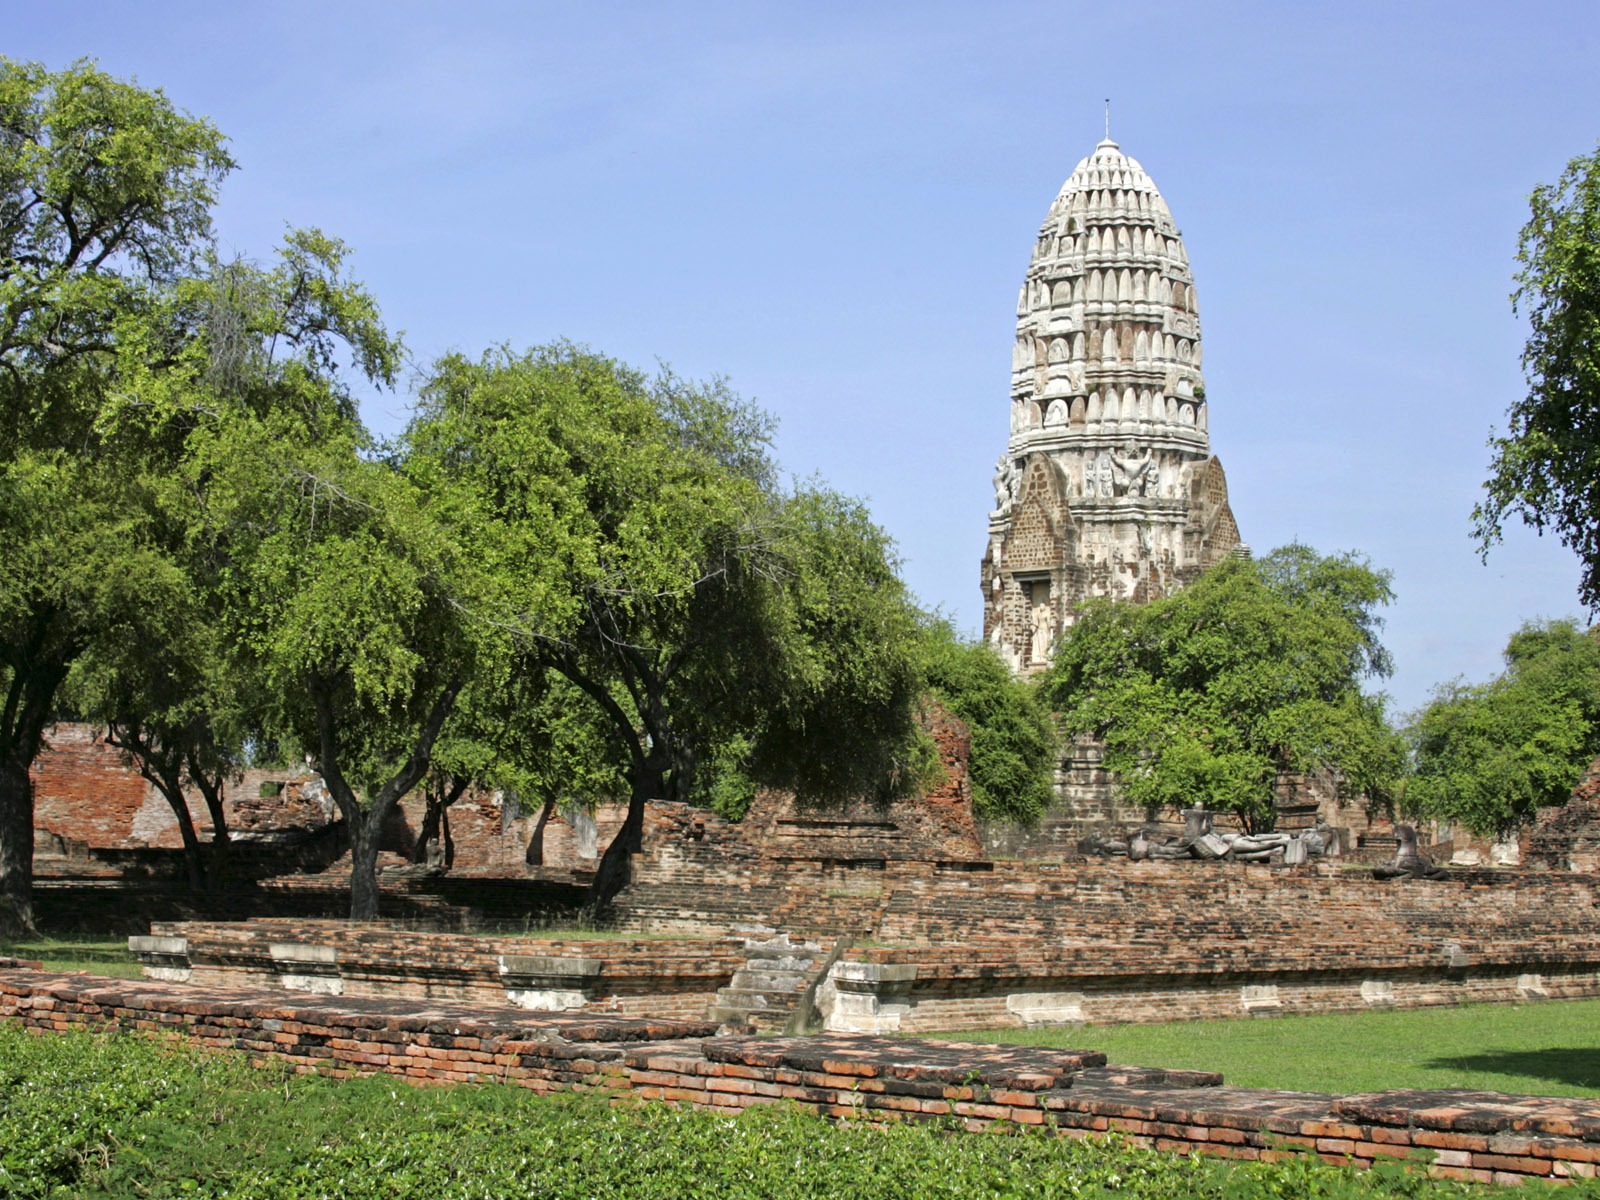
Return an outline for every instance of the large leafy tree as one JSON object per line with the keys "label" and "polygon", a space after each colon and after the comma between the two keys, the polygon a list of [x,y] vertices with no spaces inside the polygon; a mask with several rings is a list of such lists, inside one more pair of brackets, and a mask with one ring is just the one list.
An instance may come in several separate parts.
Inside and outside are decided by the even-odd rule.
{"label": "large leafy tree", "polygon": [[1504,673],[1487,683],[1474,685],[1457,681],[1438,688],[1432,701],[1412,718],[1407,732],[1413,747],[1416,770],[1405,786],[1405,807],[1420,814],[1457,822],[1482,835],[1505,835],[1544,806],[1566,802],[1585,765],[1600,751],[1600,636],[1581,631],[1569,620],[1525,624],[1507,643]]}
{"label": "large leafy tree", "polygon": [[374,444],[357,418],[351,389],[357,381],[392,385],[401,347],[383,328],[371,296],[345,274],[346,251],[340,243],[313,231],[292,236],[273,268],[233,264],[214,281],[202,339],[207,348],[202,371],[192,379],[196,397],[216,397],[211,410],[195,405],[173,507],[187,514],[186,534],[193,557],[204,564],[234,670],[261,687],[255,722],[262,740],[310,754],[345,822],[352,850],[351,916],[370,920],[379,908],[376,865],[383,829],[403,796],[424,780],[460,695],[488,659],[493,629],[470,618],[486,575],[477,565],[471,507],[461,508],[449,477],[409,472],[397,456]]}
{"label": "large leafy tree", "polygon": [[166,341],[151,330],[175,281],[197,268],[207,249],[210,208],[218,181],[232,165],[214,126],[180,112],[162,94],[113,79],[85,62],[58,73],[0,58],[0,563],[0,831],[0,934],[15,935],[33,928],[31,877],[33,814],[29,770],[71,668],[92,646],[137,640],[183,579],[162,550],[159,523],[152,515],[150,482],[172,469],[163,444],[124,438],[106,418],[109,401],[124,389],[126,365],[165,352]]}
{"label": "large leafy tree", "polygon": [[1404,747],[1385,721],[1382,698],[1361,691],[1362,680],[1387,675],[1390,662],[1378,639],[1377,607],[1390,600],[1388,576],[1349,556],[1323,557],[1294,544],[1257,561],[1234,560],[1221,563],[1183,591],[1147,605],[1091,602],[1062,641],[1042,687],[1070,732],[1093,735],[1105,743],[1105,764],[1131,801],[1151,807],[1200,805],[1237,814],[1251,831],[1271,827],[1275,781],[1281,773],[1333,769],[1350,791],[1388,799],[1402,764]]}
{"label": "large leafy tree", "polygon": [[506,584],[509,607],[493,623],[513,630],[524,652],[520,670],[559,674],[595,708],[625,766],[629,816],[600,861],[593,900],[601,905],[625,882],[627,855],[640,849],[646,801],[701,797],[707,765],[815,798],[904,790],[917,776],[915,624],[886,539],[858,504],[814,486],[782,492],[768,452],[769,421],[718,383],[697,387],[666,374],[650,379],[583,349],[560,344],[521,354],[495,352],[476,362],[453,356],[438,363],[410,437],[412,462],[461,479],[493,524],[480,552]]}
{"label": "large leafy tree", "polygon": [[1509,408],[1507,434],[1490,439],[1494,453],[1485,501],[1475,509],[1476,534],[1484,551],[1498,540],[1506,514],[1515,513],[1540,533],[1550,527],[1581,559],[1580,598],[1591,610],[1600,608],[1600,151],[1572,159],[1556,184],[1538,186],[1530,197],[1531,215],[1520,236],[1514,308],[1526,314],[1532,327],[1521,358],[1529,391]]}

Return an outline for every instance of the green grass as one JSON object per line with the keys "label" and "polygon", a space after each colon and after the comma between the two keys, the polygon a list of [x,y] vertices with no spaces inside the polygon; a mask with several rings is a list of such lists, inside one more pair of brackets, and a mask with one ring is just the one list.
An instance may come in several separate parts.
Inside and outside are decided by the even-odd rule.
{"label": "green grass", "polygon": [[[611,1108],[598,1096],[538,1097],[523,1089],[498,1086],[412,1089],[385,1077],[342,1082],[248,1066],[242,1056],[192,1051],[130,1035],[31,1034],[0,1023],[0,1195],[21,1200],[37,1197],[228,1197],[232,1200],[298,1200],[319,1197],[451,1200],[479,1197],[778,1200],[834,1196],[876,1198],[1075,1197],[1353,1200],[1378,1197],[1531,1196],[1434,1181],[1393,1162],[1362,1172],[1301,1156],[1276,1164],[1186,1158],[1133,1148],[1119,1142],[952,1132],[934,1125],[834,1126],[790,1106],[757,1108],[736,1119],[656,1104]],[[1563,1196],[1600,1198],[1600,1189],[1581,1183]]]}
{"label": "green grass", "polygon": [[1398,1088],[1466,1088],[1562,1096],[1600,1097],[1600,999],[1513,1006],[1483,1004],[1444,1008],[1063,1029],[953,1031],[932,1036],[953,1040],[1031,1044],[1100,1050],[1116,1063],[1221,1071],[1229,1085],[1346,1093]]}
{"label": "green grass", "polygon": [[142,976],[141,963],[128,951],[126,938],[112,939],[96,936],[75,937],[48,936],[28,941],[0,941],[0,955],[42,962],[47,970],[70,972],[79,971],[118,978],[136,979]]}

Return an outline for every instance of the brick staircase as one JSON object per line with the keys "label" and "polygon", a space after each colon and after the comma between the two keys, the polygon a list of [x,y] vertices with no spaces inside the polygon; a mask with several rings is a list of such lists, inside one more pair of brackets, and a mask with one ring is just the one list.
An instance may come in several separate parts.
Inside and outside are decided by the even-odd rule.
{"label": "brick staircase", "polygon": [[728,985],[720,989],[708,1017],[727,1030],[760,1033],[781,1033],[787,1031],[794,1020],[801,1000],[813,989],[824,963],[830,966],[835,956],[828,954],[820,941],[792,938],[787,933],[751,932],[743,938],[747,958]]}

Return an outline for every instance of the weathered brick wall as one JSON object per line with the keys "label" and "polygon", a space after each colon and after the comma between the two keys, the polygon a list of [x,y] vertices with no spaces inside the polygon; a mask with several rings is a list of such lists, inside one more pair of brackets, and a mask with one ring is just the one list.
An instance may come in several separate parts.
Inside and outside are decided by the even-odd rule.
{"label": "weathered brick wall", "polygon": [[601,1092],[620,1104],[662,1099],[726,1113],[787,1100],[834,1119],[876,1123],[935,1119],[973,1131],[1029,1129],[1062,1137],[1116,1131],[1135,1143],[1167,1150],[1267,1161],[1300,1152],[1365,1165],[1391,1157],[1431,1156],[1430,1174],[1488,1182],[1593,1177],[1600,1158],[1600,1104],[1589,1101],[1460,1092],[1392,1091],[1350,1096],[1229,1088],[1215,1074],[1110,1065],[1095,1051],[945,1044],[864,1037],[720,1037],[704,1022],[567,1014],[530,1014],[436,1002],[327,998],[314,1003],[246,989],[206,989],[172,983],[119,981],[21,970],[0,960],[0,1017],[42,1034],[71,1030],[134,1030],[340,1077],[387,1074],[415,1083],[502,1082],[544,1093],[564,1090]]}
{"label": "weathered brick wall", "polygon": [[909,986],[883,998],[883,1021],[864,1028],[920,1029],[1029,1024],[1022,996],[1048,994],[1032,1007],[1075,1010],[1068,1019],[1083,1021],[1169,1020],[1263,1012],[1316,1011],[1600,994],[1600,922],[1596,880],[1586,875],[1481,869],[1455,871],[1444,881],[1380,881],[1364,870],[1325,863],[1288,868],[1226,862],[1097,860],[1059,863],[865,864],[729,858],[688,841],[665,842],[635,867],[635,884],[619,898],[619,918],[626,927],[648,930],[726,929],[750,920],[792,933],[880,943],[846,959],[913,969]]}
{"label": "weathered brick wall", "polygon": [[[177,818],[166,799],[128,764],[122,751],[106,743],[99,727],[69,723],[52,726],[32,771],[36,825],[43,853],[74,854],[98,849],[179,848],[182,844]],[[225,788],[229,827],[243,833],[319,827],[334,818],[330,804],[301,789],[313,777],[284,770],[251,770]],[[211,819],[202,798],[196,793],[186,798],[196,832],[205,840],[211,836]],[[263,787],[273,790],[283,786],[283,793],[264,800]]]}
{"label": "weathered brick wall", "polygon": [[914,798],[881,805],[865,801],[822,807],[801,806],[788,793],[766,792],[759,794],[745,818],[736,825],[726,825],[730,836],[766,858],[847,862],[972,860],[983,857],[984,851],[973,816],[969,772],[970,736],[963,722],[935,705],[926,717],[926,726],[938,751],[943,776],[933,788]]}
{"label": "weathered brick wall", "polygon": [[1542,809],[1522,837],[1524,859],[1531,865],[1558,871],[1600,872],[1600,756],[1586,769],[1567,804]]}
{"label": "weathered brick wall", "polygon": [[[152,923],[150,940],[135,940],[153,977],[216,987],[251,986],[354,997],[436,998],[500,1006],[516,1004],[562,1010],[701,1020],[745,958],[737,944],[725,938],[648,939],[469,935],[423,932],[340,921],[266,919],[229,923],[194,921]],[[537,984],[517,977],[535,968],[554,979]]]}

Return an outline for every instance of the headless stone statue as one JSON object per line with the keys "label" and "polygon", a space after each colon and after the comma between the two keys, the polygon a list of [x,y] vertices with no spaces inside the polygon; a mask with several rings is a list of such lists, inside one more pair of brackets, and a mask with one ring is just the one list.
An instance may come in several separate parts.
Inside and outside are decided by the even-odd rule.
{"label": "headless stone statue", "polygon": [[1373,869],[1374,878],[1384,880],[1403,877],[1411,878],[1442,879],[1448,874],[1443,868],[1434,866],[1430,859],[1419,851],[1416,829],[1407,824],[1399,824],[1393,827],[1398,844],[1396,859],[1392,865],[1382,865]]}

